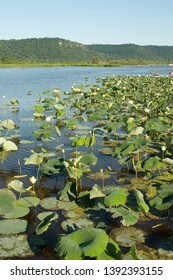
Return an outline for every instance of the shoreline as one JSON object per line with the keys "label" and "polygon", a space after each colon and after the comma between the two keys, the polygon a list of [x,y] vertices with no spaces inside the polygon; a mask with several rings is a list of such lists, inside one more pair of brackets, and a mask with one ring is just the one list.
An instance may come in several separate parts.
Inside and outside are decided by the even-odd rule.
{"label": "shoreline", "polygon": [[7,68],[28,68],[47,67],[116,67],[131,66],[135,66],[139,67],[139,66],[143,67],[148,66],[152,67],[161,66],[166,66],[171,68],[172,66],[172,65],[165,63],[161,63],[157,62],[153,63],[154,62],[140,63],[129,63],[125,62],[120,64],[121,63],[96,63],[98,64],[90,63],[49,63],[27,63],[23,62],[25,63],[14,63],[0,64],[0,69]]}

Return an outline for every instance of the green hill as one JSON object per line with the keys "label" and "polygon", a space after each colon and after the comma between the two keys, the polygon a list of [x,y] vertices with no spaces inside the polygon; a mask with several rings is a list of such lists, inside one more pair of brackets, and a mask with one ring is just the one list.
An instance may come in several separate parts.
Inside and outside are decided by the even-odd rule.
{"label": "green hill", "polygon": [[89,63],[100,64],[105,63],[109,64],[124,63],[144,63],[148,62],[167,63],[172,63],[173,59],[173,46],[141,46],[132,44],[112,45],[84,45],[79,43],[73,42],[59,38],[41,38],[37,39],[5,40],[0,40],[0,64],[17,63],[23,62],[30,63],[65,63],[69,64],[82,63]]}

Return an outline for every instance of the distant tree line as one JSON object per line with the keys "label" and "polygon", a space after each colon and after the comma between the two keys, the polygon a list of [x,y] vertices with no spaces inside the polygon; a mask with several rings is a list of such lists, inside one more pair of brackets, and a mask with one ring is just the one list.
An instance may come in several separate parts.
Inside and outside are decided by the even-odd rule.
{"label": "distant tree line", "polygon": [[134,62],[144,63],[150,61],[154,61],[160,63],[173,63],[173,46],[141,46],[133,44],[111,45],[85,45],[67,40],[62,39],[58,38],[40,38],[38,39],[4,40],[0,40],[0,63],[3,64],[19,62],[23,61],[27,62],[62,63],[79,63],[81,62],[97,64],[104,62],[117,64],[123,61],[127,63],[136,63]]}

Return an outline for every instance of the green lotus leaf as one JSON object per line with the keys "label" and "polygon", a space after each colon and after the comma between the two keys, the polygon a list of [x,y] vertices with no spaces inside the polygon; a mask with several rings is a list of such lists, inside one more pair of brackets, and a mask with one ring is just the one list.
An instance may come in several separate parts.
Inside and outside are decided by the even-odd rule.
{"label": "green lotus leaf", "polygon": [[62,226],[63,230],[68,232],[75,231],[76,229],[88,227],[93,227],[94,225],[93,221],[90,220],[86,218],[82,217],[83,218],[78,217],[71,218],[66,220],[61,223],[61,228]]}
{"label": "green lotus leaf", "polygon": [[90,136],[89,136],[85,139],[85,143],[86,147],[89,147],[94,145],[96,141],[96,139],[94,135]]}
{"label": "green lotus leaf", "polygon": [[105,197],[105,194],[101,192],[103,191],[101,191],[99,186],[95,184],[92,188],[92,190],[90,192],[90,199],[101,197]]}
{"label": "green lotus leaf", "polygon": [[45,198],[40,201],[40,203],[41,207],[47,210],[53,210],[58,209],[57,206],[57,201],[56,197],[47,197],[49,198]]}
{"label": "green lotus leaf", "polygon": [[123,205],[126,203],[127,197],[127,191],[125,189],[119,188],[115,188],[117,189],[114,189],[108,192],[105,197],[104,201],[106,206],[109,207]]}
{"label": "green lotus leaf", "polygon": [[56,250],[57,254],[67,260],[80,260],[85,258],[86,257],[96,257],[103,252],[106,248],[108,240],[109,239],[107,234],[106,234],[104,230],[93,228],[83,228],[64,236],[60,237],[56,246]]}
{"label": "green lotus leaf", "polygon": [[129,227],[127,228],[121,227],[119,228],[115,228],[110,232],[109,237],[116,242],[121,246],[126,247],[131,247],[136,244],[140,244],[145,242],[145,236],[143,231],[138,229],[134,227]]}
{"label": "green lotus leaf", "polygon": [[21,233],[26,231],[27,225],[27,221],[19,219],[2,219],[4,220],[0,220],[0,234],[16,234]]}
{"label": "green lotus leaf", "polygon": [[18,206],[31,207],[35,207],[40,203],[40,199],[36,197],[25,197],[18,199],[16,203],[17,203]]}
{"label": "green lotus leaf", "polygon": [[97,162],[97,157],[91,152],[92,153],[82,156],[79,162],[85,165],[89,165],[87,166],[91,165],[95,165]]}
{"label": "green lotus leaf", "polygon": [[2,145],[2,149],[7,152],[11,151],[15,151],[19,149],[18,148],[15,143],[14,143],[11,141],[5,141]]}
{"label": "green lotus leaf", "polygon": [[144,198],[142,192],[136,189],[134,190],[135,194],[137,203],[140,210],[143,214],[145,214],[149,212],[149,208],[145,201],[144,202]]}
{"label": "green lotus leaf", "polygon": [[102,253],[97,256],[97,260],[120,260],[121,258],[121,251],[117,243],[111,239],[110,238],[107,244],[106,250]]}
{"label": "green lotus leaf", "polygon": [[39,216],[37,216],[39,220],[43,221],[46,217],[54,213],[55,214],[54,217],[53,216],[51,220],[55,220],[58,219],[59,215],[58,217],[58,214],[51,211],[46,211],[48,212],[42,212],[37,215]]}
{"label": "green lotus leaf", "polygon": [[17,205],[17,201],[16,200],[16,205],[12,212],[9,213],[5,215],[4,214],[4,218],[8,219],[19,218],[26,216],[30,211],[29,207],[28,207],[21,205]]}
{"label": "green lotus leaf", "polygon": [[80,136],[82,137],[78,136],[74,138],[72,142],[72,146],[83,146],[85,144],[86,136]]}
{"label": "green lotus leaf", "polygon": [[34,255],[34,254],[31,249],[28,242],[28,236],[26,235],[16,235],[16,234],[14,235],[5,236],[1,235],[0,238],[0,258],[2,259],[6,259],[16,257],[22,258],[33,257]]}
{"label": "green lotus leaf", "polygon": [[96,180],[108,179],[112,176],[107,172],[103,172],[105,173],[100,172],[97,172],[88,174],[87,175],[88,178]]}
{"label": "green lotus leaf", "polygon": [[129,136],[137,136],[143,133],[144,129],[143,127],[139,126],[140,127],[136,127],[132,128],[133,129],[129,132]]}
{"label": "green lotus leaf", "polygon": [[159,157],[155,156],[156,157],[151,157],[144,162],[142,166],[145,170],[155,170],[159,169],[162,165],[162,162],[161,162]]}
{"label": "green lotus leaf", "polygon": [[42,113],[45,111],[45,107],[40,105],[35,105],[35,113],[41,114]]}
{"label": "green lotus leaf", "polygon": [[117,156],[120,157],[121,157],[132,153],[135,149],[135,147],[133,143],[128,141],[126,142],[120,146],[115,148],[112,154],[114,158],[115,157]]}
{"label": "green lotus leaf", "polygon": [[136,224],[139,218],[139,214],[131,210],[129,210],[123,207],[117,207],[119,208],[115,208],[114,213],[112,217],[114,218],[118,217],[122,217],[122,219],[121,223],[125,226],[130,226]]}
{"label": "green lotus leaf", "polygon": [[10,188],[20,193],[23,192],[25,192],[25,189],[23,187],[23,182],[22,182],[19,180],[14,180],[9,183],[8,184],[8,188]]}
{"label": "green lotus leaf", "polygon": [[48,161],[42,164],[41,170],[42,170],[44,174],[49,175],[49,176],[53,174],[57,174],[59,173],[61,168],[62,168],[62,164],[59,159],[49,159]]}
{"label": "green lotus leaf", "polygon": [[55,215],[55,214],[53,211],[52,213],[44,217],[43,219],[38,225],[36,229],[36,234],[39,235],[45,232],[46,231],[47,231],[51,224],[51,222],[53,219]]}
{"label": "green lotus leaf", "polygon": [[5,120],[1,121],[0,125],[4,128],[10,130],[15,128],[16,126],[13,120],[9,119],[7,120]]}
{"label": "green lotus leaf", "polygon": [[36,153],[31,154],[28,158],[25,158],[25,165],[35,165],[39,166],[43,161],[43,157]]}
{"label": "green lotus leaf", "polygon": [[173,185],[167,185],[165,184],[161,186],[160,190],[158,190],[158,194],[152,199],[150,200],[150,204],[151,206],[155,206],[156,209],[161,210],[169,209],[173,204]]}
{"label": "green lotus leaf", "polygon": [[13,192],[7,189],[0,189],[0,215],[4,215],[9,213],[13,211],[15,207],[16,203],[16,197]]}
{"label": "green lotus leaf", "polygon": [[18,105],[19,103],[19,101],[13,98],[11,101],[11,104],[14,105]]}

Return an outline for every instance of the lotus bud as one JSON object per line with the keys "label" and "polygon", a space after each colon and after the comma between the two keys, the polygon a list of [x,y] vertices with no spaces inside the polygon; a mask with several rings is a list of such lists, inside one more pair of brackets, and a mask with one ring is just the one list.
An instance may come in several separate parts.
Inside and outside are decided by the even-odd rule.
{"label": "lotus bud", "polygon": [[37,179],[33,176],[31,177],[30,178],[30,182],[34,185],[36,183]]}
{"label": "lotus bud", "polygon": [[146,108],[143,110],[147,113],[150,113],[150,109]]}
{"label": "lotus bud", "polygon": [[131,106],[132,105],[134,104],[133,100],[129,100],[128,102]]}
{"label": "lotus bud", "polygon": [[166,146],[161,146],[161,150],[164,152],[166,150]]}

